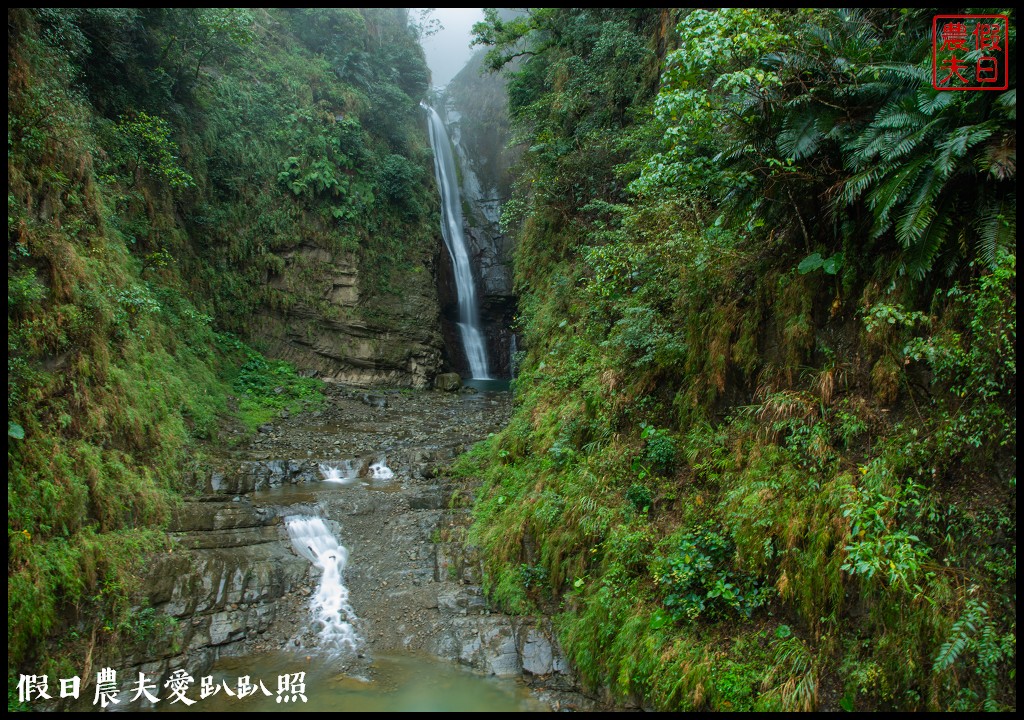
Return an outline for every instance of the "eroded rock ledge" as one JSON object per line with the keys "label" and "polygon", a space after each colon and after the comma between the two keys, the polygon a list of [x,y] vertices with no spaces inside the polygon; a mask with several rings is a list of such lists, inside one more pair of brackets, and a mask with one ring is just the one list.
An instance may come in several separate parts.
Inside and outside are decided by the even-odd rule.
{"label": "eroded rock ledge", "polygon": [[367,277],[352,254],[331,253],[321,248],[303,245],[284,254],[284,268],[268,282],[279,302],[263,309],[252,325],[256,337],[266,344],[269,355],[291,362],[303,370],[330,381],[361,387],[381,386],[427,388],[441,366],[442,345],[439,308],[434,279],[440,238],[432,256],[422,258],[385,281],[384,277]]}

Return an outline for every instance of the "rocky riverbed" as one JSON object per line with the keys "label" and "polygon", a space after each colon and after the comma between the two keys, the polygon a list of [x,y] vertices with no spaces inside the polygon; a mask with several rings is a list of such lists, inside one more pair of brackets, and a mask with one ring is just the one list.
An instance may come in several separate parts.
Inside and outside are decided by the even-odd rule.
{"label": "rocky riverbed", "polygon": [[[598,704],[577,692],[575,680],[546,619],[505,616],[491,608],[482,594],[480,561],[474,549],[463,544],[469,519],[465,494],[445,474],[449,463],[459,453],[505,424],[512,410],[510,393],[366,392],[330,384],[325,406],[316,412],[278,418],[238,444],[206,481],[206,494],[182,508],[173,530],[178,547],[153,565],[150,603],[178,620],[173,642],[126,655],[122,666],[162,676],[181,666],[197,677],[222,657],[285,650],[313,658],[321,652],[308,606],[320,580],[320,571],[291,547],[285,520],[296,515],[321,518],[349,554],[344,577],[361,642],[357,650],[333,659],[340,670],[363,676],[372,673],[374,655],[414,652],[451,661],[485,674],[524,678],[555,709],[591,709]],[[332,469],[343,482],[324,482],[324,471]]]}

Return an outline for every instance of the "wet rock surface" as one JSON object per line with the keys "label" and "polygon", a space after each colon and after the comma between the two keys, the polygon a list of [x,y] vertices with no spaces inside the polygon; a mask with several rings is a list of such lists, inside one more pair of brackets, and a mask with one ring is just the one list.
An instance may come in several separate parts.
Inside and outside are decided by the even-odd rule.
{"label": "wet rock surface", "polygon": [[[522,148],[510,147],[511,135],[508,120],[506,81],[501,74],[484,72],[484,52],[479,50],[446,88],[440,108],[455,150],[460,171],[461,193],[464,208],[465,232],[481,302],[480,313],[492,373],[499,377],[509,377],[511,373],[511,336],[517,302],[513,285],[513,238],[502,231],[500,220],[502,206],[511,196],[512,166],[521,154]],[[441,257],[439,296],[443,307],[452,300],[443,280],[445,258]],[[446,342],[451,343],[457,335],[451,327],[445,329]],[[447,318],[442,315],[443,327]]]}
{"label": "wet rock surface", "polygon": [[368,277],[353,254],[337,253],[308,243],[280,254],[285,264],[268,284],[286,300],[275,308],[261,306],[251,327],[273,356],[288,361],[325,379],[365,387],[384,384],[398,386],[424,388],[441,366],[442,339],[439,331],[439,304],[433,282],[438,246],[430,249],[419,239],[421,256],[391,279],[402,293],[374,292],[374,277]]}
{"label": "wet rock surface", "polygon": [[[181,508],[172,526],[177,549],[153,565],[150,604],[178,620],[174,641],[125,659],[130,669],[163,675],[184,666],[194,675],[205,672],[219,657],[284,648],[316,654],[318,642],[308,605],[319,583],[319,571],[293,550],[285,525],[287,517],[299,515],[323,517],[350,554],[344,578],[363,645],[340,662],[354,672],[366,667],[375,653],[422,652],[455,662],[489,675],[523,676],[552,707],[587,710],[597,705],[575,691],[575,681],[547,620],[506,616],[491,609],[480,587],[481,567],[477,552],[463,544],[470,511],[450,501],[459,488],[444,473],[453,457],[506,423],[512,409],[509,393],[387,392],[371,394],[387,402],[367,402],[365,391],[331,385],[325,407],[314,413],[281,418],[237,445],[206,481],[206,496]],[[345,482],[324,482],[324,470],[332,468]],[[377,478],[381,464],[393,472],[393,478]]]}

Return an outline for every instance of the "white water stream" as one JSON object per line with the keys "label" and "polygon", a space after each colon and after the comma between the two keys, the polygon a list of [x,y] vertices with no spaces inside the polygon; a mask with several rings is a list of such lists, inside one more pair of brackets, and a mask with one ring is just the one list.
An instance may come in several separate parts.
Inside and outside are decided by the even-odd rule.
{"label": "white water stream", "polygon": [[348,484],[354,483],[358,478],[358,473],[360,466],[359,461],[346,460],[334,465],[320,463],[319,469],[324,478],[325,482]]}
{"label": "white water stream", "polygon": [[[355,483],[363,476],[371,480],[381,481],[394,479],[395,473],[386,463],[386,459],[382,455],[378,460],[367,465],[361,460],[344,460],[334,464],[324,463],[318,465],[325,482],[336,483],[345,485]],[[363,482],[363,486],[369,483]]]}
{"label": "white water stream", "polygon": [[349,592],[343,581],[343,574],[348,558],[348,550],[339,543],[321,518],[297,515],[285,518],[287,530],[295,550],[322,570],[320,583],[310,602],[311,614],[318,626],[321,648],[330,651],[356,651],[362,642],[354,627],[356,616],[348,602]]}
{"label": "white water stream", "polygon": [[423,104],[429,116],[430,141],[434,154],[435,175],[442,199],[442,234],[453,263],[459,307],[459,320],[458,325],[470,368],[471,378],[490,379],[486,354],[477,305],[475,287],[464,233],[460,194],[454,160],[449,139],[442,120],[434,109]]}

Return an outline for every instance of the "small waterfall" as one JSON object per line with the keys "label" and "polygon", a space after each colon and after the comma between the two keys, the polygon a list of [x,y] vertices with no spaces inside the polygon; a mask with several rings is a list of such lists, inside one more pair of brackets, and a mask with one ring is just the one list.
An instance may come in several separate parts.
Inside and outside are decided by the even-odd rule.
{"label": "small waterfall", "polygon": [[353,625],[357,617],[348,602],[349,592],[343,581],[343,573],[347,564],[348,552],[336,539],[321,518],[305,516],[290,516],[285,519],[287,530],[296,551],[322,570],[320,585],[310,601],[311,613],[318,626],[321,648],[337,652],[348,650],[355,651],[362,642]]}
{"label": "small waterfall", "polygon": [[383,459],[368,466],[368,473],[371,479],[376,480],[390,480],[394,478],[394,473],[392,469],[388,467]]}
{"label": "small waterfall", "polygon": [[442,203],[442,234],[453,263],[459,304],[459,329],[473,378],[489,379],[487,359],[476,300],[476,294],[466,241],[464,236],[461,202],[455,165],[448,136],[441,118],[433,108],[423,104],[429,115],[430,141],[434,154],[435,177],[440,190]]}
{"label": "small waterfall", "polygon": [[340,467],[338,466],[320,463],[319,469],[324,477],[324,481],[343,484],[349,484],[355,482],[358,478],[359,464],[350,460],[340,462]]}

